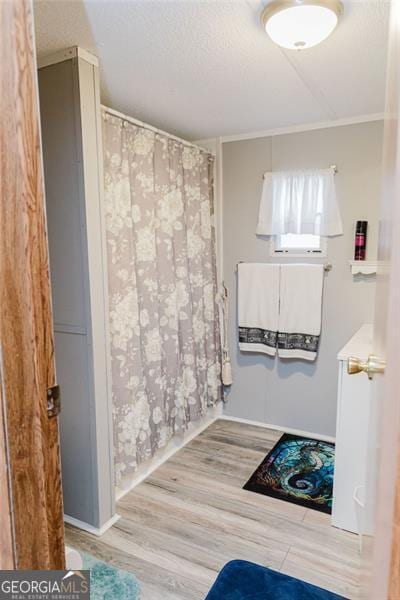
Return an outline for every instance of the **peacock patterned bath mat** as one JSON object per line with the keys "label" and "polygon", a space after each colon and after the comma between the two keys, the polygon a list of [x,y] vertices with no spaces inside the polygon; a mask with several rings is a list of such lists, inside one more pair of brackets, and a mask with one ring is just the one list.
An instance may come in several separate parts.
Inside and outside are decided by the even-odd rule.
{"label": "peacock patterned bath mat", "polygon": [[332,509],[333,476],[334,470],[335,447],[333,443],[292,435],[284,434],[276,444],[243,487],[244,489],[294,503],[313,509],[330,514]]}

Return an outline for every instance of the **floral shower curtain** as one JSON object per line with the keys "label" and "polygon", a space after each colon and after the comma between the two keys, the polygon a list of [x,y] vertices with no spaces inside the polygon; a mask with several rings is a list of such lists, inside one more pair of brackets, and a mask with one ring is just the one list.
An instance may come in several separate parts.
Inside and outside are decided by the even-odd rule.
{"label": "floral shower curtain", "polygon": [[103,110],[106,226],[108,261],[115,451],[117,484],[134,472],[140,462],[149,458],[175,434],[184,431],[190,422],[199,418],[222,398],[220,375],[220,343],[213,214],[213,157],[199,149],[117,117]]}

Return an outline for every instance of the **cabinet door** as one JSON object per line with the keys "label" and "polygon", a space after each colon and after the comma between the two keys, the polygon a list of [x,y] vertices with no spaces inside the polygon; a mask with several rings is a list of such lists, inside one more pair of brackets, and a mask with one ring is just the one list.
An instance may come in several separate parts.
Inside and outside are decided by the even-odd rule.
{"label": "cabinet door", "polygon": [[356,509],[356,504],[353,498],[355,489],[360,486],[365,486],[366,472],[367,442],[371,392],[371,384],[366,376],[351,376],[347,374],[347,366],[345,362],[339,361],[339,384],[338,407],[335,459],[334,492],[334,499],[332,515],[332,525],[354,532],[358,532],[358,525]]}

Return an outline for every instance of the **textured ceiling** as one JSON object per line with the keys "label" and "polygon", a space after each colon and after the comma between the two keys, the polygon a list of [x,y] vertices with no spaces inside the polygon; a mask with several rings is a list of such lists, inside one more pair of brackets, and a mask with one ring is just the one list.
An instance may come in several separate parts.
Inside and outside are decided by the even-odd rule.
{"label": "textured ceiling", "polygon": [[228,2],[184,0],[156,2],[145,0],[138,1],[88,0],[35,0],[36,39],[39,58],[70,46],[77,45],[96,54],[100,59],[102,101],[113,108],[190,139],[244,133],[383,112],[389,3],[380,1],[345,2],[345,11],[340,25],[331,37],[317,47],[300,52],[284,51],[273,44],[258,23],[263,3],[253,0]]}

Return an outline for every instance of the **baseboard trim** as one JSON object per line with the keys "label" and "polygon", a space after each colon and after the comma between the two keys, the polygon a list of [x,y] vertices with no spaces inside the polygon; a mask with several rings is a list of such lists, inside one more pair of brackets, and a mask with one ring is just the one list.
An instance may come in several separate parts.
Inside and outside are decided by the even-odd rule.
{"label": "baseboard trim", "polygon": [[222,417],[222,401],[214,408],[214,414],[204,418],[199,426],[186,434],[185,435],[183,440],[178,437],[171,440],[173,446],[164,451],[160,457],[155,459],[152,459],[144,470],[138,474],[127,488],[121,489],[117,488],[116,495],[116,501],[120,501],[119,500],[147,478],[159,467],[163,464],[177,452],[187,445],[191,441],[195,438],[216,421]]}
{"label": "baseboard trim", "polygon": [[298,435],[300,436],[313,438],[319,440],[328,442],[335,443],[335,437],[331,436],[323,435],[315,433],[302,430],[285,427],[278,425],[255,421],[232,416],[223,414],[218,419],[229,421],[241,423],[249,425],[272,429],[293,435]]}
{"label": "baseboard trim", "polygon": [[93,526],[68,515],[64,514],[64,522],[78,528],[88,532],[99,537],[101,536],[120,519],[120,515],[116,514],[103,525],[99,528]]}

